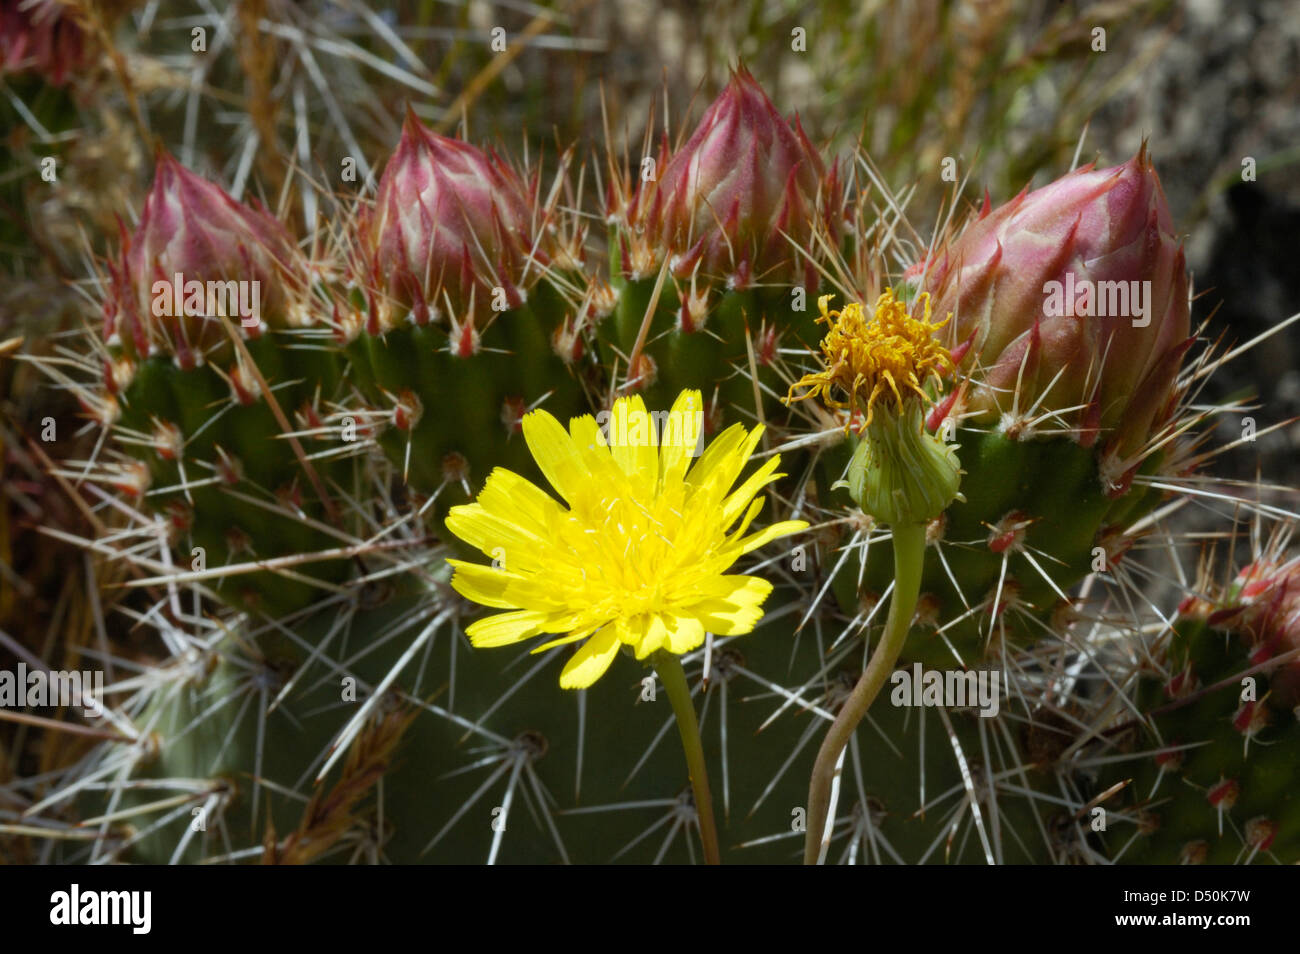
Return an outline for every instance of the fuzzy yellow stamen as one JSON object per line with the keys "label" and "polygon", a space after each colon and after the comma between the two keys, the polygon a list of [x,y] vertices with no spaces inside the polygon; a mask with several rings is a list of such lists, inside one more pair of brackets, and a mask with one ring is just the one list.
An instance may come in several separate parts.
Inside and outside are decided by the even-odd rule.
{"label": "fuzzy yellow stamen", "polygon": [[[916,394],[924,403],[933,400],[923,389],[924,382],[951,372],[956,368],[949,352],[933,335],[948,324],[951,317],[932,325],[929,294],[922,294],[923,319],[912,318],[905,303],[896,300],[890,288],[878,297],[870,322],[861,303],[851,303],[838,310],[828,310],[831,294],[819,297],[820,320],[832,325],[821,344],[824,369],[806,375],[792,386],[788,400],[793,401],[819,396],[832,408],[851,409],[857,404],[865,413],[864,429],[872,422],[877,403],[895,413],[901,412],[908,397]],[[794,397],[794,390],[807,387],[805,393]],[[842,391],[848,400],[840,400],[836,395]]]}

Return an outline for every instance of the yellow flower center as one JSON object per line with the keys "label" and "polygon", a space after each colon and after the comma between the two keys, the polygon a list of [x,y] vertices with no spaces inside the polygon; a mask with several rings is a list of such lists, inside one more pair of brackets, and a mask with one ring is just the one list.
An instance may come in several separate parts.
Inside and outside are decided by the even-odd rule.
{"label": "yellow flower center", "polygon": [[[829,407],[847,409],[857,406],[866,414],[863,429],[872,422],[877,404],[896,414],[902,411],[908,398],[915,395],[928,404],[932,399],[923,389],[924,382],[951,372],[956,368],[949,352],[933,335],[948,324],[951,317],[932,325],[929,294],[920,295],[924,318],[913,319],[904,303],[895,299],[892,289],[886,289],[876,302],[872,318],[868,321],[862,304],[854,302],[839,310],[827,310],[832,295],[819,297],[820,320],[832,325],[821,344],[823,369],[807,374],[791,387],[791,396],[796,389],[807,388],[805,393],[786,401],[801,400],[819,395]],[[847,394],[847,400],[839,400],[838,393]]]}

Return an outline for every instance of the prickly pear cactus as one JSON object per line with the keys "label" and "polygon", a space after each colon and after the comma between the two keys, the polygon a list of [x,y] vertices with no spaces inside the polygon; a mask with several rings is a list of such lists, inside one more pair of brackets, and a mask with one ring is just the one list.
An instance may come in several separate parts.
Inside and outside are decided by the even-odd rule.
{"label": "prickly pear cactus", "polygon": [[[688,862],[707,857],[712,813],[724,861],[791,863],[804,853],[813,759],[887,635],[899,574],[893,527],[854,506],[878,461],[862,460],[872,408],[792,398],[807,375],[856,392],[856,360],[874,371],[869,385],[914,397],[908,415],[953,478],[921,546],[920,595],[882,689],[837,763],[826,859],[849,863],[1019,863],[1295,859],[1294,805],[1285,789],[1292,690],[1282,565],[1215,598],[1185,603],[1169,633],[1148,644],[1161,612],[1129,573],[1163,523],[1157,504],[1206,458],[1189,450],[1206,411],[1190,411],[1188,276],[1162,191],[1146,150],[1114,170],[1081,169],[913,247],[898,198],[840,171],[872,168],[865,156],[827,158],[740,67],[688,137],[626,167],[606,143],[603,209],[590,208],[570,153],[519,163],[407,117],[371,123],[353,84],[328,104],[295,104],[296,160],[277,151],[269,65],[292,32],[266,33],[244,7],[224,27],[241,36],[241,61],[213,64],[212,84],[236,77],[263,147],[200,176],[163,152],[136,227],[121,230],[98,288],[104,323],[74,364],[97,372],[91,387],[53,363],[50,377],[74,388],[101,431],[100,449],[81,471],[109,512],[85,547],[120,574],[107,615],[130,625],[109,707],[73,760],[16,785],[16,805],[54,832],[66,860],[176,862]],[[702,393],[702,444],[630,479],[649,449],[594,435],[622,399],[662,413],[689,392]],[[686,513],[685,461],[711,442],[748,455],[730,476],[751,494]],[[318,187],[308,145],[362,155],[360,130],[393,135],[365,145],[392,152],[370,191]],[[579,479],[525,423],[549,412],[580,455],[612,443],[583,505],[566,494]],[[685,589],[710,625],[628,633]],[[669,526],[706,555],[669,573],[661,539]],[[738,592],[680,583],[703,565],[750,579]],[[510,548],[522,539],[545,555],[530,586]],[[392,51],[350,19],[341,48]],[[540,621],[512,598],[523,593],[573,617]],[[216,181],[239,193],[281,195],[276,214],[232,198]],[[185,131],[162,139],[186,157],[205,154]],[[924,345],[934,363],[902,365],[903,346]],[[143,89],[140,124],[168,105]],[[374,56],[423,94],[425,78]],[[1112,815],[1104,833],[1085,824],[1098,804]],[[919,326],[925,340],[898,342],[889,328]],[[698,715],[698,760],[681,709]],[[697,803],[702,765],[713,793]],[[508,498],[517,520],[489,513]],[[599,659],[603,678],[575,681]],[[685,675],[659,666],[668,651]]]}
{"label": "prickly pear cactus", "polygon": [[837,165],[827,166],[798,123],[785,121],[747,70],[740,68],[680,149],[669,153],[666,136],[657,156],[646,156],[633,175],[611,173],[607,215],[615,224],[610,233],[610,272],[617,303],[609,320],[599,326],[604,363],[618,368],[618,385],[641,392],[655,406],[668,406],[683,388],[701,388],[709,401],[708,427],[775,416],[785,384],[778,369],[786,357],[810,354],[820,337],[813,301],[822,278],[816,265],[835,249],[843,228],[844,200]]}
{"label": "prickly pear cactus", "polygon": [[409,114],[400,143],[382,174],[373,206],[361,210],[350,268],[351,293],[336,310],[335,332],[344,342],[352,379],[372,407],[388,418],[380,443],[411,486],[426,495],[438,494],[437,513],[462,500],[495,466],[528,467],[529,460],[518,434],[523,414],[540,405],[567,417],[587,408],[583,379],[587,366],[578,302],[569,300],[582,285],[580,244],[559,235],[558,190],[541,197],[540,169],[523,178],[502,160],[461,141],[434,134]]}
{"label": "prickly pear cactus", "polygon": [[161,156],[136,230],[122,236],[118,260],[109,264],[103,326],[103,393],[91,399],[90,411],[114,431],[116,446],[130,455],[107,478],[166,517],[179,564],[198,571],[269,560],[288,563],[279,573],[255,570],[216,584],[230,602],[282,612],[306,604],[316,597],[313,574],[339,578],[338,561],[295,568],[296,558],[338,548],[337,509],[329,501],[351,466],[338,451],[342,446],[324,422],[339,387],[342,370],[338,357],[322,346],[322,333],[309,327],[313,292],[312,271],[283,226],[263,209],[246,207],[166,154]]}
{"label": "prickly pear cactus", "polygon": [[1188,597],[1152,656],[1138,668],[1130,715],[1107,732],[1109,747],[1099,755],[1098,792],[1124,787],[1106,803],[1112,813],[1106,837],[1108,854],[1114,861],[1135,864],[1235,864],[1260,860],[1289,864],[1300,862],[1300,808],[1292,782],[1297,757],[1296,706],[1300,699],[1294,655],[1296,632],[1296,564],[1264,558],[1247,565],[1216,600]]}

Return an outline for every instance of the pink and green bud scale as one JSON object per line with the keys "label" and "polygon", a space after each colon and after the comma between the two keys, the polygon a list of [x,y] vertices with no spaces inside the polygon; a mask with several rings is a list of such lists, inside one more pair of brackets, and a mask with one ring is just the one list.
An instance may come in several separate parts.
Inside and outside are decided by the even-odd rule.
{"label": "pink and green bud scale", "polygon": [[840,217],[830,211],[839,192],[834,171],[829,176],[821,157],[796,119],[793,125],[780,115],[752,75],[742,67],[734,72],[730,82],[706,112],[688,142],[668,159],[659,176],[646,182],[634,202],[634,214],[652,250],[669,255],[671,269],[677,277],[701,276],[725,280],[730,288],[744,288],[755,282],[804,281],[809,291],[816,287],[816,274],[803,251],[809,248],[818,209],[835,235]]}
{"label": "pink and green bud scale", "polygon": [[397,149],[382,173],[373,207],[361,213],[353,280],[367,291],[368,331],[380,334],[408,317],[417,325],[449,320],[457,326],[482,324],[493,310],[517,307],[525,299],[525,289],[541,275],[533,214],[533,197],[519,175],[496,155],[484,152],[467,142],[434,134],[409,113]]}
{"label": "pink and green bud scale", "polygon": [[87,35],[74,10],[68,5],[57,0],[7,0],[0,9],[0,75],[35,72],[57,87],[63,85],[71,74],[85,68],[91,58],[92,45],[87,42]]}
{"label": "pink and green bud scale", "polygon": [[962,366],[972,377],[963,405],[953,412],[975,412],[1013,434],[1026,427],[1031,408],[1043,431],[1070,434],[1076,442],[1090,447],[1100,439],[1117,481],[1137,462],[1135,457],[1171,416],[1178,368],[1190,342],[1188,282],[1182,246],[1176,237],[1163,191],[1145,148],[1125,164],[1101,171],[1087,166],[995,209],[986,202],[977,219],[929,264],[915,266],[908,274],[933,292],[937,314],[953,313],[951,346],[971,342]]}
{"label": "pink and green bud scale", "polygon": [[[561,413],[576,413],[583,399],[576,372],[586,352],[578,319],[581,304],[556,288],[582,287],[580,230],[563,241],[552,203],[539,201],[536,174],[520,174],[492,153],[460,140],[434,134],[409,113],[398,146],[381,174],[375,200],[359,214],[349,262],[350,299],[337,309],[336,327],[351,359],[350,375],[366,400],[383,412],[392,425],[378,440],[413,488],[429,494],[448,486],[439,503],[480,483],[495,466],[527,467],[527,456],[517,425],[525,412],[540,403]],[[560,271],[572,281],[550,281]],[[459,409],[455,416],[445,413],[451,403]]]}
{"label": "pink and green bud scale", "polygon": [[303,305],[308,283],[308,266],[282,224],[264,209],[239,203],[220,187],[189,170],[168,154],[160,154],[153,184],[134,232],[128,235],[123,228],[121,251],[116,263],[110,263],[110,292],[104,304],[104,339],[137,361],[159,352],[171,355],[182,368],[193,367],[226,350],[229,339],[217,315],[225,315],[247,337],[256,337],[267,327],[299,327],[307,321]]}

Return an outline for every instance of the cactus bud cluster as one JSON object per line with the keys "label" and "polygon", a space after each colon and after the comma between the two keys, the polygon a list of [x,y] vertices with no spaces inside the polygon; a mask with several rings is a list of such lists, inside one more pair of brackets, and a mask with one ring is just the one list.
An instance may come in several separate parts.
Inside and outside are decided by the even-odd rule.
{"label": "cactus bud cluster", "polygon": [[[1189,283],[1166,201],[1146,150],[1114,170],[1083,169],[980,213],[901,277],[892,229],[846,229],[841,173],[739,68],[690,134],[609,177],[608,234],[588,236],[563,158],[555,180],[408,118],[372,194],[344,200],[336,242],[294,236],[275,216],[162,156],[136,228],[124,228],[104,286],[102,420],[115,426],[113,486],[145,517],[120,551],[155,575],[176,570],[165,611],[140,616],[185,652],[146,670],[122,723],[157,727],[149,758],[116,778],[214,779],[212,832],[177,841],[166,817],[120,853],[159,860],[250,854],[230,843],[252,831],[268,857],[288,852],[309,789],[349,762],[370,766],[375,804],[331,828],[391,860],[603,860],[665,837],[659,857],[689,858],[668,843],[701,827],[703,801],[663,739],[667,704],[704,713],[686,763],[723,760],[719,791],[731,858],[789,860],[790,806],[808,805],[808,745],[853,707],[867,647],[892,647],[866,708],[878,732],[848,730],[831,848],[850,859],[956,861],[1295,859],[1300,830],[1289,783],[1299,682],[1295,562],[1258,558],[1231,584],[1187,602],[1162,633],[1127,618],[1132,679],[1115,678],[1118,639],[1087,636],[1095,606],[1109,626],[1132,551],[1181,457]],[[1112,829],[1131,818],[1133,843],[1077,825],[1092,794],[1114,790]],[[359,754],[384,723],[402,723],[403,751]],[[639,686],[607,668],[621,651],[657,667]],[[113,792],[130,824],[152,811],[143,787]],[[928,719],[926,695],[936,684],[972,692]],[[533,659],[469,650],[542,637]],[[257,314],[243,315],[230,284],[258,286]],[[649,408],[671,408],[690,433],[661,428]],[[793,389],[826,405],[779,400]],[[750,552],[789,535],[756,563]],[[608,267],[587,257],[605,241]],[[185,561],[201,548],[208,571]],[[583,690],[556,702],[556,685]]]}

